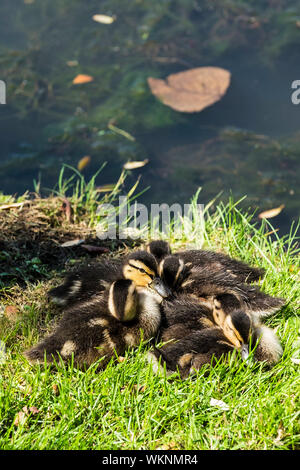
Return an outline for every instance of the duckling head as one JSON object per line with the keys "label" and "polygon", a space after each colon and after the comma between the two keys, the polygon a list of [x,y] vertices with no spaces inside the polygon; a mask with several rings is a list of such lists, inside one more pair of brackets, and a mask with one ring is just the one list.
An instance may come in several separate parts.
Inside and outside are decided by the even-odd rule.
{"label": "duckling head", "polygon": [[166,241],[162,240],[154,240],[150,242],[149,242],[146,247],[146,251],[151,254],[155,257],[158,263],[164,258],[172,253],[169,245]]}
{"label": "duckling head", "polygon": [[157,264],[155,257],[150,253],[146,251],[139,250],[131,254],[127,259],[124,264],[123,269],[123,274],[126,280],[130,280],[134,282],[136,286],[141,287],[146,287],[150,289],[154,290],[162,297],[168,297],[170,293],[169,289],[165,285],[158,275],[158,271]]}
{"label": "duckling head", "polygon": [[135,283],[133,281],[125,279],[121,279],[112,283],[109,290],[108,305],[109,310],[112,316],[114,316],[118,320],[124,322],[128,322],[132,320],[136,317],[138,310],[138,294]]}
{"label": "duckling head", "polygon": [[190,263],[185,264],[179,257],[170,255],[164,258],[160,263],[158,269],[159,274],[163,281],[169,288],[174,289],[181,286],[182,283],[187,276],[190,271]]}
{"label": "duckling head", "polygon": [[246,359],[249,355],[249,343],[251,334],[252,326],[250,317],[242,310],[235,310],[226,315],[222,328],[224,333],[227,338],[241,353],[242,359]]}

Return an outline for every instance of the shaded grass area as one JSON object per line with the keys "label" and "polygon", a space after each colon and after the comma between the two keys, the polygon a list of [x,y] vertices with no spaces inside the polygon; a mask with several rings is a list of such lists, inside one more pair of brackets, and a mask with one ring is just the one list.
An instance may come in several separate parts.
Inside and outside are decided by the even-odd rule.
{"label": "shaded grass area", "polygon": [[[60,316],[60,310],[48,302],[47,290],[59,283],[63,269],[92,256],[79,247],[65,250],[58,243],[83,233],[95,243],[95,225],[90,223],[93,209],[90,204],[77,210],[73,222],[67,221],[62,209],[60,195],[41,200],[37,198],[27,207],[0,214],[2,227],[7,227],[2,242],[12,259],[12,266],[21,265],[22,274],[18,277],[15,272],[2,279],[2,316],[0,320],[0,338],[6,346],[6,358],[0,365],[0,449],[300,449],[299,410],[299,390],[300,382],[299,365],[295,359],[300,359],[299,282],[299,246],[294,234],[297,227],[292,227],[290,234],[280,239],[275,233],[267,235],[272,229],[266,221],[257,227],[253,221],[253,214],[242,213],[232,200],[227,205],[219,204],[213,212],[207,207],[204,212],[205,224],[200,228],[194,217],[188,236],[176,237],[176,226],[171,230],[170,239],[173,249],[195,246],[219,250],[253,264],[265,267],[267,272],[262,284],[262,289],[270,294],[284,297],[287,301],[286,306],[267,320],[267,325],[275,328],[284,348],[282,360],[271,369],[251,361],[245,363],[233,355],[228,363],[221,361],[213,368],[205,367],[195,376],[183,381],[175,374],[167,378],[164,374],[154,375],[146,358],[150,345],[142,343],[137,350],[128,351],[123,362],[111,362],[104,372],[96,373],[97,363],[85,371],[76,370],[71,364],[54,369],[47,366],[30,366],[21,354],[51,329]],[[56,246],[58,263],[37,252],[33,254],[41,260],[29,269],[26,263],[33,253],[27,244],[21,245],[22,237],[37,247],[43,242],[49,243],[49,254]],[[121,255],[129,249],[123,242],[110,247],[110,256]],[[39,220],[31,215],[33,210],[40,214],[41,223],[28,228],[26,222]],[[227,411],[210,403],[212,398],[223,401],[228,407]],[[7,305],[17,306],[17,312],[7,315]],[[27,231],[19,232],[18,227],[22,220],[22,213]],[[17,244],[20,258],[14,256],[13,248]],[[2,259],[1,269],[9,268],[7,261]]]}

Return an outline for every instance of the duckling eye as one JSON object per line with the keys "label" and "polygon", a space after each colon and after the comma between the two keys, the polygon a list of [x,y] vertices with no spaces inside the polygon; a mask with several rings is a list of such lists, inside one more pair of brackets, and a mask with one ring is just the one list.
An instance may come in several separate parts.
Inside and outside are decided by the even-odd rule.
{"label": "duckling eye", "polygon": [[139,269],[141,273],[145,274],[147,272],[142,268]]}

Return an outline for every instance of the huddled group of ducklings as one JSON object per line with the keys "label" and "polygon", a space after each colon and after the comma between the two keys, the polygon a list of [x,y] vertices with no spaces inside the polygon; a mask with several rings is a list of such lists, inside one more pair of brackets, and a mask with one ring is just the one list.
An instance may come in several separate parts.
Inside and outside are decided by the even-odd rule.
{"label": "huddled group of ducklings", "polygon": [[147,244],[144,250],[137,250],[124,258],[91,263],[67,275],[64,283],[48,292],[52,300],[65,309],[55,331],[24,354],[31,363],[68,361],[73,357],[77,367],[88,366],[100,359],[99,367],[103,369],[112,358],[120,356],[129,348],[138,346],[142,340],[156,339],[163,346],[159,347],[153,346],[147,357],[152,361],[154,370],[164,366],[168,372],[178,371],[183,379],[207,364],[212,364],[235,349],[245,361],[249,355],[249,345],[253,350],[253,358],[273,365],[280,359],[282,352],[280,343],[273,330],[262,324],[262,319],[276,311],[284,305],[284,300],[263,293],[257,285],[250,284],[264,277],[264,270],[252,266],[223,254],[204,250],[187,250],[171,254],[169,243],[161,240],[154,240]]}

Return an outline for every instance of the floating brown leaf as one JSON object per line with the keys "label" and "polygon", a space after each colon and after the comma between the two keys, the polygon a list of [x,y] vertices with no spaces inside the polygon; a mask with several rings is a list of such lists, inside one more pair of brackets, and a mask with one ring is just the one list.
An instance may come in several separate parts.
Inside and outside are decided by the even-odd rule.
{"label": "floating brown leaf", "polygon": [[70,67],[74,67],[79,65],[79,64],[77,60],[70,60],[65,63]]}
{"label": "floating brown leaf", "polygon": [[94,80],[92,76],[87,75],[83,74],[78,74],[73,80],[73,84],[84,84],[90,82]]}
{"label": "floating brown leaf", "polygon": [[149,161],[150,160],[146,159],[142,161],[130,161],[126,162],[123,166],[123,168],[127,170],[131,170],[135,169],[140,168],[146,165]]}
{"label": "floating brown leaf", "polygon": [[169,75],[165,80],[149,77],[148,82],[150,88],[153,94],[165,104],[175,110],[182,112],[198,112],[220,100],[226,92],[230,83],[230,79],[231,75],[229,71],[218,67],[200,67]]}
{"label": "floating brown leaf", "polygon": [[114,22],[115,21],[115,17],[110,16],[101,14],[96,14],[94,15],[93,15],[92,19],[97,22],[104,24],[110,24]]}
{"label": "floating brown leaf", "polygon": [[77,165],[78,170],[81,171],[90,163],[91,159],[91,157],[87,155],[80,159]]}
{"label": "floating brown leaf", "polygon": [[279,215],[279,214],[285,206],[284,204],[283,204],[279,206],[279,207],[265,211],[259,214],[258,216],[260,219],[265,218],[271,218],[276,216]]}

